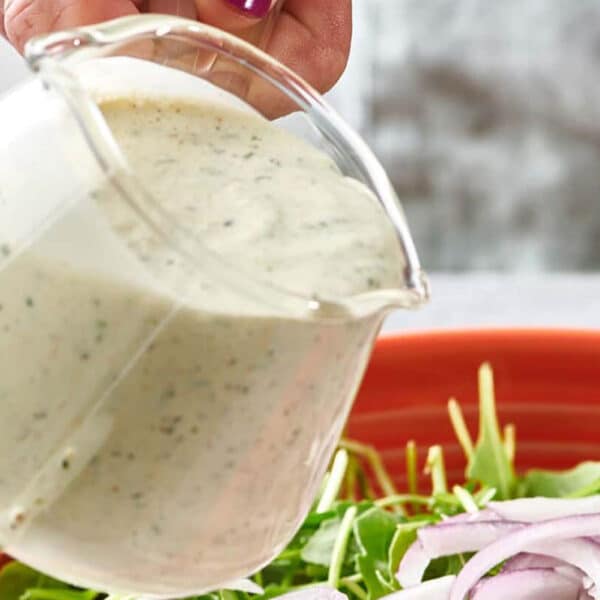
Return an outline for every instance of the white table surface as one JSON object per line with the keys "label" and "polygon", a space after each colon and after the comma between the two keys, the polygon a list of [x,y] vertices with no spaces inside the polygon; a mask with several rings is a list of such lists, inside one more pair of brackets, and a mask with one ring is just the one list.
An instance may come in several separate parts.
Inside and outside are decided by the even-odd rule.
{"label": "white table surface", "polygon": [[566,274],[551,275],[547,274],[531,275],[503,274],[492,273],[455,275],[435,273],[430,276],[432,295],[430,304],[416,312],[400,311],[392,314],[385,323],[383,334],[405,331],[490,327],[506,328],[513,327],[588,328],[600,329],[600,275]]}

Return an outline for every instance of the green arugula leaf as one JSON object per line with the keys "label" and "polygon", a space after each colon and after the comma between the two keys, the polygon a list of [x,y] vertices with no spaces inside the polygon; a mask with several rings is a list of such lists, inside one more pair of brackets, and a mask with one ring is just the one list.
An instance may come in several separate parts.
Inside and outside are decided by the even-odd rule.
{"label": "green arugula leaf", "polygon": [[368,500],[364,500],[357,503],[349,501],[340,501],[335,504],[335,509],[338,516],[342,519],[348,508],[355,506],[357,510],[357,514],[360,515],[372,508],[374,506],[374,502]]}
{"label": "green arugula leaf", "polygon": [[529,471],[522,480],[523,492],[525,496],[564,497],[580,497],[600,493],[600,462],[585,462],[570,470],[561,472],[554,471],[534,470]]}
{"label": "green arugula leaf", "polygon": [[260,600],[269,600],[277,597],[286,593],[290,591],[290,586],[283,586],[271,584],[265,588],[265,592],[261,597],[260,595]]}
{"label": "green arugula leaf", "polygon": [[511,498],[516,482],[513,466],[507,454],[500,432],[496,410],[493,377],[490,365],[486,363],[479,370],[479,392],[480,402],[479,411],[480,419],[478,440],[472,456],[467,466],[467,478],[476,480],[483,485],[497,489],[497,499],[502,500]]}
{"label": "green arugula leaf", "polygon": [[369,600],[375,600],[393,592],[394,588],[385,581],[385,579],[378,570],[372,557],[362,554],[356,557],[357,566],[367,590]]}
{"label": "green arugula leaf", "polygon": [[401,561],[408,549],[417,538],[417,533],[418,529],[426,524],[422,521],[412,521],[414,522],[403,523],[398,526],[389,547],[388,556],[388,568],[393,577],[398,569]]}
{"label": "green arugula leaf", "polygon": [[383,572],[387,571],[389,563],[388,558],[390,545],[397,531],[398,521],[391,513],[379,508],[375,507],[369,510],[358,517],[354,524],[354,535],[361,553],[370,557],[373,561],[376,569]]}
{"label": "green arugula leaf", "polygon": [[340,529],[341,523],[341,519],[337,518],[328,520],[322,522],[320,526],[301,551],[301,558],[306,562],[319,565],[326,567],[330,566],[333,551]]}
{"label": "green arugula leaf", "polygon": [[[18,562],[12,562],[5,565],[0,572],[0,596],[1,600],[31,600],[24,597],[28,590],[48,590],[73,591],[68,585],[60,582],[42,574]],[[57,600],[62,600],[60,596],[56,596]],[[66,597],[65,600],[71,600]]]}
{"label": "green arugula leaf", "polygon": [[372,507],[357,518],[354,523],[354,537],[356,541],[358,553],[356,560],[356,565],[362,577],[363,582],[367,589],[369,600],[375,600],[394,591],[398,588],[394,575],[390,568],[390,547],[396,535],[400,517],[378,507]]}
{"label": "green arugula leaf", "polygon": [[466,556],[460,555],[453,555],[455,556],[444,557],[433,560],[428,566],[424,575],[424,581],[426,581],[450,575],[457,575],[465,564],[467,559]]}
{"label": "green arugula leaf", "polygon": [[98,597],[98,593],[89,590],[85,591],[84,590],[78,591],[70,589],[44,589],[34,588],[29,590],[21,596],[21,600],[93,600]]}
{"label": "green arugula leaf", "polygon": [[358,511],[356,505],[348,508],[341,522],[339,532],[333,549],[327,582],[330,586],[335,588],[339,586],[339,582],[344,570],[344,565],[347,561],[350,544],[352,538],[354,522],[357,516]]}
{"label": "green arugula leaf", "polygon": [[331,510],[323,513],[319,513],[313,512],[308,515],[303,525],[303,528],[316,528],[324,521],[334,518],[338,514],[336,510]]}

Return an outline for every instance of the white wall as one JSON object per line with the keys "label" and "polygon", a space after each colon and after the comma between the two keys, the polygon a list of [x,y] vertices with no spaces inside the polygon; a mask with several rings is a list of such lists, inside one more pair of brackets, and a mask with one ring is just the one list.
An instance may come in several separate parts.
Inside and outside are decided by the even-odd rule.
{"label": "white wall", "polygon": [[27,71],[24,62],[2,37],[0,40],[0,93],[15,83],[25,75]]}

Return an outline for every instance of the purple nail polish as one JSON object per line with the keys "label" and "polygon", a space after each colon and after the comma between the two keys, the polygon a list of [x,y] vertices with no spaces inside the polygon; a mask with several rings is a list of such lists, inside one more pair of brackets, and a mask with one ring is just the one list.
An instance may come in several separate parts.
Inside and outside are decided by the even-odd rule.
{"label": "purple nail polish", "polygon": [[248,16],[255,18],[262,18],[268,13],[271,5],[271,0],[225,0],[230,4]]}

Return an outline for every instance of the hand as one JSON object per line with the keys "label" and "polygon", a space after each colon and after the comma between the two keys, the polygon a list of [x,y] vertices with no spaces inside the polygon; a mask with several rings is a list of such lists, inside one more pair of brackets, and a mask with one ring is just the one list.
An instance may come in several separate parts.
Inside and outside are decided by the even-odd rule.
{"label": "hand", "polygon": [[[67,28],[96,23],[122,16],[145,12],[173,14],[198,20],[235,33],[249,27],[266,16],[269,10],[270,0],[0,0],[0,24],[4,23],[4,33],[18,50],[22,51],[27,40],[36,35]],[[333,86],[343,72],[348,58],[351,35],[351,0],[285,0],[266,51],[294,70],[320,91],[325,92]]]}

